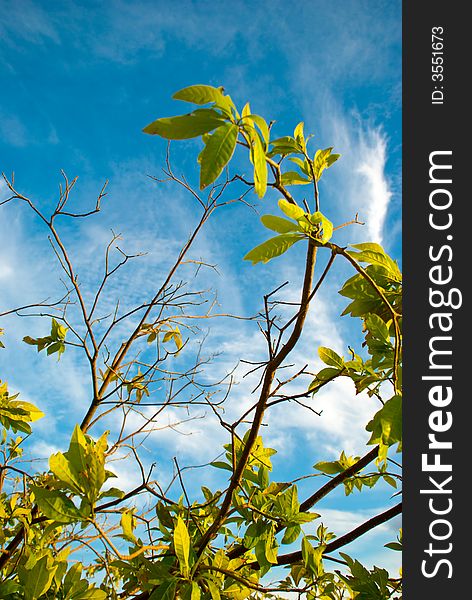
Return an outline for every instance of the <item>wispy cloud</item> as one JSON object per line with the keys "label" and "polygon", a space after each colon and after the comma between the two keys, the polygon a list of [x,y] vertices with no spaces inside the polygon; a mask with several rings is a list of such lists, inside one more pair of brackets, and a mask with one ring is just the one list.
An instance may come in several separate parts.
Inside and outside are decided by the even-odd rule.
{"label": "wispy cloud", "polygon": [[40,43],[46,40],[51,40],[58,43],[59,37],[58,32],[52,21],[49,11],[45,10],[41,4],[32,0],[5,0],[0,3],[0,38],[5,42],[18,47],[18,38],[29,42]]}
{"label": "wispy cloud", "polygon": [[26,128],[17,115],[6,114],[4,111],[0,110],[0,135],[4,142],[18,148],[24,148],[28,143],[28,139],[29,137]]}
{"label": "wispy cloud", "polygon": [[[331,194],[337,198],[346,218],[350,211],[351,219],[357,212],[361,221],[365,222],[365,229],[351,229],[341,234],[342,238],[349,235],[352,242],[360,238],[382,244],[384,240],[384,227],[393,193],[386,172],[386,165],[388,154],[388,140],[381,126],[376,126],[368,122],[364,124],[356,114],[334,113],[328,121],[327,128],[336,144],[336,148],[343,154],[338,166],[330,176],[334,179],[330,189]],[[389,239],[389,244],[394,241]]]}
{"label": "wispy cloud", "polygon": [[387,144],[386,139],[379,129],[370,129],[366,135],[361,135],[360,144],[360,155],[362,159],[358,167],[358,172],[365,180],[365,190],[368,196],[364,202],[366,208],[366,222],[369,235],[372,241],[382,244],[384,235],[384,227],[389,204],[392,196],[385,173]]}
{"label": "wispy cloud", "polygon": [[[388,569],[391,574],[395,576],[401,566],[401,553],[393,551],[384,551],[379,562],[379,550],[384,544],[395,540],[400,526],[400,518],[396,518],[375,528],[360,538],[343,548],[344,553],[357,555],[362,554],[362,563],[371,568],[380,562],[382,567]],[[320,521],[338,536],[357,527],[362,523],[375,515],[387,510],[387,506],[374,506],[368,509],[342,510],[330,508],[323,508],[321,519],[313,522],[307,529],[315,530]]]}

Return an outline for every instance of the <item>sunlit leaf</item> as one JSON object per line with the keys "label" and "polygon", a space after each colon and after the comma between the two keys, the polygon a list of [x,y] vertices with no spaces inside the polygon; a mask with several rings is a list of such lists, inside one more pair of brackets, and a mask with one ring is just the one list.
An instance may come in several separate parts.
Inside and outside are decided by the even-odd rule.
{"label": "sunlit leaf", "polygon": [[292,232],[301,231],[300,227],[295,223],[284,218],[272,215],[264,215],[261,217],[261,221],[265,227],[269,229],[278,233],[288,233]]}
{"label": "sunlit leaf", "polygon": [[280,199],[278,202],[278,206],[285,215],[292,219],[296,221],[304,217],[305,213],[304,209],[296,204],[291,203],[284,199]]}
{"label": "sunlit leaf", "polygon": [[36,600],[50,589],[53,578],[58,568],[59,564],[54,564],[51,558],[47,556],[44,556],[35,563],[31,569],[21,569],[21,579],[24,586],[24,596],[25,600]]}
{"label": "sunlit leaf", "polygon": [[256,247],[245,255],[244,259],[249,260],[254,264],[261,262],[266,263],[275,257],[284,253],[294,244],[304,238],[299,235],[293,234],[283,234],[269,239]]}
{"label": "sunlit leaf", "polygon": [[305,185],[313,182],[310,179],[301,175],[295,171],[288,171],[283,173],[281,179],[282,184],[286,186],[291,185]]}
{"label": "sunlit leaf", "polygon": [[74,504],[63,492],[41,488],[37,486],[31,486],[30,489],[34,492],[35,500],[43,514],[47,517],[61,523],[71,523],[84,520],[84,517]]}
{"label": "sunlit leaf", "polygon": [[282,539],[282,544],[290,544],[295,542],[298,538],[302,531],[300,525],[296,524],[286,528],[284,535]]}
{"label": "sunlit leaf", "polygon": [[204,148],[200,155],[200,164],[201,168],[200,175],[200,189],[203,189],[216,180],[233,155],[236,145],[238,133],[238,127],[230,123],[226,123],[220,127],[211,135],[206,143]]}
{"label": "sunlit leaf", "polygon": [[49,461],[49,468],[59,480],[67,486],[70,490],[79,494],[83,491],[80,474],[63,454],[59,452],[50,456]]}
{"label": "sunlit leaf", "polygon": [[222,89],[207,85],[192,85],[177,91],[172,97],[175,99],[193,103],[195,104],[202,105],[213,102],[220,102],[225,98]]}
{"label": "sunlit leaf", "polygon": [[154,135],[158,135],[167,139],[176,140],[193,138],[209,132],[224,124],[224,118],[216,111],[212,109],[198,109],[190,113],[185,115],[158,119],[144,128],[142,132]]}
{"label": "sunlit leaf", "polygon": [[266,194],[267,182],[268,176],[265,152],[261,139],[257,133],[252,138],[253,143],[251,147],[250,158],[254,166],[254,180],[255,190],[258,196],[261,198]]}
{"label": "sunlit leaf", "polygon": [[181,572],[184,576],[188,576],[189,566],[190,544],[190,539],[188,531],[183,519],[179,516],[177,519],[173,537],[175,553],[179,561]]}
{"label": "sunlit leaf", "polygon": [[294,133],[294,137],[297,142],[300,146],[301,148],[305,149],[304,125],[304,122],[300,122],[295,128]]}
{"label": "sunlit leaf", "polygon": [[126,509],[122,512],[121,516],[120,523],[122,530],[122,537],[127,540],[133,543],[137,542],[134,534],[135,520],[133,514],[133,510]]}
{"label": "sunlit leaf", "polygon": [[326,364],[330,366],[335,367],[338,369],[342,369],[344,366],[344,362],[343,358],[338,355],[335,351],[326,347],[319,347],[318,353],[322,361]]}
{"label": "sunlit leaf", "polygon": [[386,446],[402,441],[402,399],[400,395],[395,395],[387,401],[379,411],[375,414],[373,418],[366,427],[367,431],[371,432],[371,437],[368,443],[373,444],[381,443]]}
{"label": "sunlit leaf", "polygon": [[266,145],[269,143],[269,138],[270,134],[268,126],[266,122],[261,116],[253,114],[248,115],[248,116],[258,127],[261,133],[263,138]]}

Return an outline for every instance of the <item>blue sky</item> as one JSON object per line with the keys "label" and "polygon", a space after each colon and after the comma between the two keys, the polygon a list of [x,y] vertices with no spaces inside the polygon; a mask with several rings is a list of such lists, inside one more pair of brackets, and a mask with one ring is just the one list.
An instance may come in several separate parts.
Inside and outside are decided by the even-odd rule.
{"label": "blue sky", "polygon": [[[153,119],[186,111],[187,105],[170,100],[173,92],[192,83],[222,85],[240,107],[249,100],[254,111],[273,121],[275,134],[290,134],[301,119],[307,132],[315,132],[315,147],[334,145],[343,158],[325,175],[321,187],[322,210],[336,225],[353,218],[357,211],[366,226],[341,230],[336,242],[380,241],[395,258],[401,259],[401,3],[396,1],[364,0],[335,2],[173,2],[60,2],[3,0],[0,4],[0,170],[15,173],[17,188],[47,208],[56,198],[61,169],[79,180],[74,196],[75,207],[90,206],[106,178],[111,182],[102,215],[76,227],[65,226],[65,235],[79,269],[85,294],[91,291],[101,273],[96,257],[110,238],[110,228],[122,233],[125,250],[149,252],[135,269],[116,281],[109,293],[129,304],[144,297],[174,255],[198,213],[181,191],[157,188],[145,175],[159,175],[165,156],[165,142],[140,132]],[[288,278],[292,283],[291,294],[296,297],[302,254],[296,250],[272,265],[254,267],[241,261],[246,252],[267,237],[254,212],[241,204],[220,212],[198,241],[194,256],[218,265],[219,275],[206,271],[196,285],[217,290],[221,311],[249,315],[260,310],[262,295]],[[2,353],[2,376],[12,387],[45,409],[48,417],[38,424],[34,452],[43,456],[67,444],[70,412],[79,421],[88,399],[83,362],[69,351],[58,364],[19,342],[24,335],[45,335],[48,327],[33,320],[5,321],[7,353]],[[341,449],[361,455],[368,437],[362,427],[377,408],[370,400],[355,397],[349,385],[343,382],[317,401],[324,411],[320,418],[293,407],[276,409],[270,415],[268,441],[280,449],[275,462],[277,480],[307,472],[317,460],[332,458]],[[9,206],[0,215],[0,262],[1,310],[43,298],[60,289],[59,272],[50,266],[53,260],[43,231],[25,210]],[[335,294],[348,271],[337,267],[320,297],[294,361],[319,366],[315,347],[324,344],[346,354],[346,343],[359,342],[359,324],[337,319],[345,303]],[[180,427],[185,434],[163,429],[149,444],[149,459],[159,452],[164,479],[172,471],[169,458],[177,453],[182,463],[200,464],[214,458],[213,440],[225,441],[209,415]],[[255,327],[241,322],[216,321],[206,343],[223,351],[212,366],[212,376],[223,375],[239,358],[260,359],[264,346]],[[343,499],[341,492],[324,505],[325,522],[339,533],[388,506],[389,490],[381,489]],[[174,165],[195,183],[198,142],[182,142],[171,149]],[[377,549],[395,537],[394,526],[387,526],[357,547],[368,563],[377,561]],[[230,414],[248,400],[250,384],[241,379],[231,399]],[[270,194],[262,202],[250,197],[258,213],[273,212],[277,197]],[[384,559],[395,568],[399,558],[389,551]],[[134,474],[122,473],[122,482],[132,482]],[[247,168],[242,156],[236,163]]]}

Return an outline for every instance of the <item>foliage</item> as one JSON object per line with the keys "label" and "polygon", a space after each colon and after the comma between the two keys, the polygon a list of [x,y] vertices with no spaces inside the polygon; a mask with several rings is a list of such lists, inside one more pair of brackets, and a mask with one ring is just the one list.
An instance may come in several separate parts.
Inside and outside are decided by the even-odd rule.
{"label": "foliage", "polygon": [[[276,594],[291,591],[311,600],[381,600],[401,597],[401,581],[377,566],[370,570],[339,549],[402,511],[399,503],[338,538],[323,522],[323,509],[313,510],[321,499],[343,485],[346,495],[359,491],[365,494],[381,480],[396,489],[401,480],[391,447],[401,450],[401,383],[402,379],[401,320],[401,271],[378,243],[354,244],[347,249],[333,242],[337,228],[320,210],[319,179],[340,158],[331,147],[310,150],[312,136],[305,136],[303,123],[298,123],[292,135],[273,138],[272,125],[245,105],[240,112],[224,89],[198,84],[178,91],[173,98],[199,106],[187,114],[156,119],[143,132],[170,140],[201,138],[203,147],[198,156],[200,190],[207,190],[206,198],[175,174],[167,157],[166,178],[190,192],[202,210],[201,217],[169,271],[150,298],[120,312],[119,298],[114,313],[106,317],[96,316],[103,292],[118,269],[133,258],[118,248],[119,261],[113,267],[109,256],[117,235],[106,248],[104,276],[92,299],[85,295],[56,224],[57,217],[79,218],[99,212],[105,192],[101,190],[95,209],[81,215],[65,209],[75,182],[65,179],[53,214],[45,216],[34,202],[17,191],[12,180],[4,178],[12,195],[6,203],[26,202],[45,227],[68,280],[67,296],[57,303],[33,305],[52,321],[48,337],[24,337],[24,342],[59,358],[66,351],[83,352],[90,368],[90,403],[80,424],[73,425],[68,451],[51,454],[47,471],[37,471],[34,462],[25,468],[22,454],[34,422],[45,415],[34,405],[9,394],[6,382],[0,385],[1,462],[0,469],[1,570],[0,597],[6,600],[64,599],[208,600],[281,597]],[[188,352],[184,337],[194,335],[193,322],[213,315],[199,311],[201,292],[185,291],[175,277],[200,231],[214,212],[229,204],[223,194],[235,188],[243,190],[236,201],[242,201],[251,190],[261,199],[276,191],[281,215],[266,214],[260,219],[264,227],[277,234],[249,251],[244,258],[255,265],[275,259],[297,243],[306,247],[300,302],[284,325],[275,327],[276,290],[264,296],[265,310],[255,319],[267,343],[267,357],[260,362],[261,376],[252,407],[230,425],[221,416],[220,406],[231,397],[231,384],[222,399],[196,376],[203,363],[198,355],[193,366],[180,373],[172,362],[176,354]],[[339,459],[318,461],[309,476],[323,478],[323,483],[302,501],[296,481],[280,482],[271,478],[273,449],[266,446],[261,435],[264,414],[276,403],[305,400],[312,404],[320,390],[341,376],[350,379],[353,392],[379,399],[379,409],[366,424],[370,448],[364,456],[349,456],[340,448]],[[175,465],[184,493],[173,497],[146,473],[139,456],[140,445],[155,429],[154,416],[179,403],[187,407],[200,400],[210,407],[229,436],[222,455],[210,467],[229,478],[222,491],[201,486],[202,498],[190,498],[183,484],[179,464]],[[314,374],[302,369],[286,377],[286,360],[299,342],[310,306],[338,257],[354,271],[338,292],[350,301],[342,314],[362,320],[363,349],[347,348],[345,357],[328,347],[317,348],[323,367]],[[134,457],[142,475],[142,484],[127,492],[108,485],[113,473],[112,457],[123,451]],[[228,171],[239,146],[251,164],[252,180]],[[145,399],[157,412],[130,434],[126,428],[127,417],[139,414]],[[101,419],[115,411],[123,417],[117,431],[99,430]],[[313,199],[297,202],[292,189],[310,184]],[[317,252],[325,252],[329,260],[315,283]],[[302,394],[290,387],[307,377]],[[122,323],[130,323],[131,334],[122,339]],[[386,547],[401,550],[401,537]],[[163,383],[168,392],[164,402],[159,395]],[[4,317],[25,309],[5,311]]]}

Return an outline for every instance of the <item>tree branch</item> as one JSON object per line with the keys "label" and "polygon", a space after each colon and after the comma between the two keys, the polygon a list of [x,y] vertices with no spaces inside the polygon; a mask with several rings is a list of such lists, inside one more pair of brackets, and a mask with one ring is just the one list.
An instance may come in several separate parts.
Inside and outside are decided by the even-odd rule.
{"label": "tree branch", "polygon": [[[379,525],[386,522],[402,513],[402,502],[395,506],[365,522],[356,528],[334,540],[330,543],[326,545],[324,552],[328,554],[337,550],[353,541]],[[302,551],[296,551],[296,552],[285,554],[278,557],[277,564],[282,565],[292,564],[302,560]],[[259,567],[258,563],[251,563],[250,566]]]}
{"label": "tree branch", "polygon": [[197,555],[200,559],[205,548],[217,533],[227,514],[231,505],[233,493],[238,487],[262,423],[267,401],[270,395],[272,383],[277,370],[298,342],[302,332],[309,306],[309,300],[313,279],[317,248],[311,239],[308,244],[304,280],[299,313],[291,334],[286,343],[267,365],[263,383],[253,421],[249,434],[235,469],[229,486],[224,498],[219,512],[215,519],[198,544]]}

